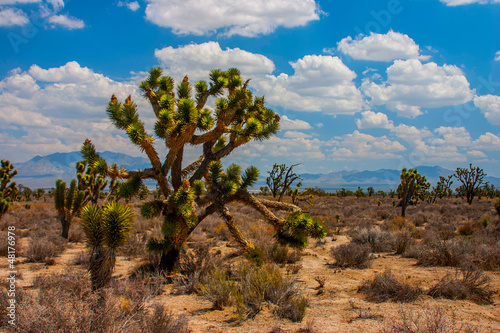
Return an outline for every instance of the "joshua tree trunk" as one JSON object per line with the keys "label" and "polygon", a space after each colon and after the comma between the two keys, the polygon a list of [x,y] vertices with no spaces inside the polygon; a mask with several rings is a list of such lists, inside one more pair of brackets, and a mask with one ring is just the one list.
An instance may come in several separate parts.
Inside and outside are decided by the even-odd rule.
{"label": "joshua tree trunk", "polygon": [[174,247],[171,248],[171,249],[163,253],[162,253],[160,261],[160,268],[161,270],[169,272],[173,270],[173,269],[177,263],[180,257],[180,249],[178,249]]}

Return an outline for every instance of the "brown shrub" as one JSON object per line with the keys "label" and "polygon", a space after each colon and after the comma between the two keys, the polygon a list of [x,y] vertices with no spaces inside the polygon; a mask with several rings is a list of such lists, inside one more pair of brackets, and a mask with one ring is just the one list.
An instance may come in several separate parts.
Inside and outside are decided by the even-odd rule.
{"label": "brown shrub", "polygon": [[35,262],[51,264],[54,260],[54,258],[62,253],[66,247],[67,241],[60,236],[52,235],[45,235],[40,238],[32,239],[29,245],[24,254],[28,261],[29,262]]}
{"label": "brown shrub", "polygon": [[466,266],[457,271],[454,275],[448,274],[441,279],[438,283],[427,292],[427,294],[435,298],[439,298],[440,297],[455,300],[463,300],[467,299],[479,304],[491,304],[494,292],[489,285],[490,279],[489,277],[472,265]]}
{"label": "brown shrub", "polygon": [[372,252],[388,252],[394,250],[394,241],[393,237],[390,232],[382,230],[378,225],[373,227],[356,228],[348,234],[352,237],[352,242],[362,245],[369,245]]}
{"label": "brown shrub", "polygon": [[381,333],[479,333],[479,329],[470,325],[458,325],[456,322],[456,317],[453,315],[449,316],[443,309],[438,307],[433,309],[425,309],[421,311],[415,311],[402,308],[399,312],[399,319],[388,324],[382,329]]}
{"label": "brown shrub", "polygon": [[412,285],[404,282],[394,275],[390,270],[387,270],[382,273],[374,276],[373,280],[367,280],[358,288],[358,292],[365,293],[369,301],[380,302],[391,301],[405,303],[411,302],[417,299],[423,292],[421,288]]}
{"label": "brown shrub", "polygon": [[332,248],[331,252],[333,257],[335,260],[334,266],[338,267],[347,268],[365,268],[369,267],[370,263],[370,248],[368,244],[362,245],[354,243],[349,243],[347,244],[343,244]]}

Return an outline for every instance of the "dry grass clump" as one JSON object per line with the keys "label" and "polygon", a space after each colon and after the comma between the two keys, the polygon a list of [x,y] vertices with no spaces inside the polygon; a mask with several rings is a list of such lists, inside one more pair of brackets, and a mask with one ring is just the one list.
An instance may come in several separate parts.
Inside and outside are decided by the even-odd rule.
{"label": "dry grass clump", "polygon": [[488,270],[494,270],[500,268],[500,240],[497,235],[493,232],[493,228],[489,228],[476,233],[471,237],[455,237],[451,239],[444,239],[437,236],[429,231],[422,242],[410,245],[404,254],[406,257],[410,257],[418,259],[418,264],[425,266],[444,266],[461,267],[462,265],[471,263],[481,269]]}
{"label": "dry grass clump", "polygon": [[371,226],[373,227],[357,228],[354,229],[349,233],[352,238],[352,242],[362,245],[366,244],[370,246],[372,252],[391,252],[394,248],[394,239],[390,232],[383,230],[378,226]]}
{"label": "dry grass clump", "polygon": [[273,313],[281,318],[286,318],[296,322],[302,321],[307,307],[307,300],[296,285],[295,279],[284,277],[277,266],[271,264],[267,264],[260,267],[246,264],[242,264],[231,272],[218,268],[213,271],[208,278],[206,283],[202,286],[201,292],[212,304],[215,309],[222,309],[229,305],[235,305],[237,309],[237,314],[240,319],[246,319],[251,318],[261,311],[263,303],[266,302],[274,307]]}
{"label": "dry grass clump", "polygon": [[369,267],[370,263],[370,253],[371,247],[367,244],[362,245],[355,243],[349,243],[347,244],[343,244],[332,248],[331,252],[335,262],[333,266],[345,268],[365,268]]}
{"label": "dry grass clump", "polygon": [[493,301],[492,297],[495,292],[491,288],[489,284],[490,278],[483,273],[483,272],[472,265],[469,265],[457,271],[454,275],[448,274],[441,279],[438,283],[427,292],[427,294],[435,298],[445,298],[455,300],[470,300],[478,304],[491,304]]}
{"label": "dry grass clump", "polygon": [[478,328],[467,324],[465,325],[458,325],[454,315],[449,316],[444,309],[438,307],[433,309],[425,309],[421,311],[415,311],[402,308],[399,312],[399,319],[386,325],[381,331],[383,333],[480,333]]}
{"label": "dry grass clump", "polygon": [[209,250],[215,244],[211,241],[198,243],[193,243],[191,248],[186,247],[182,248],[179,261],[174,271],[177,274],[172,278],[177,291],[183,293],[187,293],[200,292],[200,286],[206,283],[211,273],[217,268],[222,268],[224,265],[220,253],[214,253]]}
{"label": "dry grass clump", "polygon": [[43,235],[43,236],[39,238],[31,239],[29,245],[25,251],[24,255],[27,259],[28,262],[44,263],[49,264],[54,264],[54,258],[59,255],[63,252],[67,245],[67,241],[61,237],[53,234]]}
{"label": "dry grass clump", "polygon": [[387,270],[380,274],[376,274],[372,280],[367,280],[359,287],[358,291],[366,294],[368,300],[375,302],[380,302],[391,301],[404,303],[413,302],[423,293],[422,289],[402,281],[389,270]]}
{"label": "dry grass clump", "polygon": [[[26,291],[22,289],[16,291],[17,311],[16,323],[19,331],[24,332],[83,332],[149,332],[190,332],[185,318],[173,316],[164,306],[155,304],[151,308],[147,305],[153,294],[139,283],[124,281],[116,282],[109,288],[104,289],[99,295],[91,291],[90,280],[85,270],[71,270],[63,273],[37,277],[34,282],[33,289]],[[4,329],[7,325],[2,322]],[[4,297],[0,297],[1,302]]]}

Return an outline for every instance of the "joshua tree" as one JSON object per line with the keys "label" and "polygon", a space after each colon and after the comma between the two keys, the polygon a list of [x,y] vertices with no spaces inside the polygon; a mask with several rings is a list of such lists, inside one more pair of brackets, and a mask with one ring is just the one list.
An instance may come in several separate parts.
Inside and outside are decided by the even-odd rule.
{"label": "joshua tree", "polygon": [[482,169],[478,167],[472,167],[472,164],[470,164],[469,169],[465,168],[457,168],[454,177],[458,179],[462,184],[460,187],[460,192],[465,194],[467,203],[472,204],[473,199],[478,193],[486,175]]}
{"label": "joshua tree", "polygon": [[78,189],[85,192],[85,199],[83,205],[86,205],[89,201],[93,204],[97,204],[101,194],[108,184],[107,178],[109,177],[111,181],[109,185],[109,192],[106,199],[113,199],[118,200],[117,191],[120,184],[117,180],[120,171],[119,171],[115,163],[109,169],[107,163],[96,151],[95,147],[88,138],[86,139],[81,149],[81,153],[84,158],[84,160],[76,162],[78,185]]}
{"label": "joshua tree", "polygon": [[401,199],[398,206],[401,206],[402,210],[401,216],[405,217],[408,205],[415,204],[417,203],[419,199],[423,199],[426,191],[430,186],[425,177],[420,175],[417,169],[409,169],[403,168],[400,176],[401,178],[401,182],[398,187],[397,191],[398,193],[398,197]]}
{"label": "joshua tree", "polygon": [[76,180],[72,179],[69,189],[66,189],[66,183],[59,179],[56,181],[55,196],[55,207],[58,212],[58,219],[60,220],[62,228],[62,232],[61,236],[66,239],[68,239],[71,222],[74,216],[80,211],[85,195],[84,191],[78,191],[77,188]]}
{"label": "joshua tree", "polygon": [[91,277],[92,290],[99,290],[107,285],[111,278],[116,261],[117,249],[126,243],[134,220],[134,214],[128,206],[115,202],[111,202],[106,204],[101,208],[100,206],[93,204],[87,206],[82,209],[82,227],[87,239],[87,244],[91,250],[89,269]]}
{"label": "joshua tree", "polygon": [[293,172],[293,167],[294,167],[300,164],[295,164],[289,167],[284,164],[280,164],[274,163],[272,170],[268,172],[269,175],[266,179],[267,184],[274,198],[279,195],[278,200],[281,202],[283,195],[288,192],[289,187],[293,184],[294,181],[301,179],[302,178]]}
{"label": "joshua tree", "polygon": [[368,196],[371,197],[375,192],[373,187],[368,187],[367,190]]}
{"label": "joshua tree", "polygon": [[[294,205],[259,199],[248,193],[247,188],[257,180],[258,170],[251,166],[242,175],[239,166],[232,165],[224,172],[220,160],[230,154],[234,149],[247,143],[251,140],[265,140],[278,131],[280,117],[266,107],[264,97],[254,97],[247,87],[248,81],[243,82],[238,69],[230,69],[226,71],[214,70],[210,72],[210,83],[199,81],[192,88],[187,75],[175,90],[173,78],[162,76],[161,68],[152,68],[149,73],[149,77],[138,86],[145,97],[150,103],[157,120],[154,126],[155,137],[163,140],[168,150],[165,160],[161,160],[154,146],[155,138],[147,132],[137,112],[137,107],[130,96],[121,104],[113,94],[107,108],[107,113],[116,127],[125,131],[132,142],[146,154],[151,162],[152,167],[141,171],[120,171],[118,176],[127,180],[120,188],[121,196],[137,194],[144,179],[154,179],[158,184],[162,198],[146,203],[140,211],[146,217],[163,215],[162,239],[149,239],[148,250],[161,253],[161,269],[171,269],[178,259],[180,248],[192,231],[209,215],[217,213],[224,218],[231,234],[251,257],[259,252],[252,243],[244,238],[227,206],[229,202],[240,201],[251,206],[263,215],[274,227],[277,240],[301,247],[306,245],[308,236],[320,237],[326,235],[326,229],[320,221],[311,218]],[[185,164],[184,155],[186,146],[202,146],[202,155],[196,160]],[[287,218],[278,218],[269,208],[292,211]],[[213,111],[205,107],[209,97],[217,97]]]}
{"label": "joshua tree", "polygon": [[13,200],[15,196],[16,188],[16,182],[12,182],[12,178],[17,175],[17,171],[11,163],[7,160],[1,160],[0,177],[0,219],[9,210],[10,204]]}

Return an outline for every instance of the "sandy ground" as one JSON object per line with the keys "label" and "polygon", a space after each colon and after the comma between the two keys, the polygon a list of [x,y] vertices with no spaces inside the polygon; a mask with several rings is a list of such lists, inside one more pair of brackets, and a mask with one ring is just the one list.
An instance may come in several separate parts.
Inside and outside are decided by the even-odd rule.
{"label": "sandy ground", "polygon": [[[269,306],[265,305],[263,310],[252,319],[241,322],[234,320],[234,309],[229,307],[222,311],[212,310],[210,302],[197,295],[180,295],[173,293],[172,285],[165,285],[165,292],[151,301],[165,303],[174,313],[186,315],[193,332],[268,332],[274,328],[279,327],[286,332],[294,332],[310,324],[316,332],[378,332],[386,325],[397,319],[401,310],[419,310],[439,307],[447,312],[450,317],[454,315],[458,324],[471,324],[479,327],[482,332],[500,332],[500,272],[496,271],[485,272],[491,279],[491,285],[496,292],[493,305],[478,305],[469,301],[436,300],[428,296],[422,296],[417,301],[410,304],[403,304],[390,302],[378,303],[367,302],[357,290],[362,281],[371,278],[376,274],[388,269],[405,280],[425,288],[435,283],[446,274],[456,269],[448,267],[423,267],[415,265],[416,260],[390,254],[376,254],[370,269],[333,269],[329,264],[332,260],[330,253],[330,248],[348,242],[346,236],[338,236],[334,242],[330,236],[318,244],[314,241],[305,251],[300,263],[302,268],[295,276],[309,299],[309,307],[302,323],[294,323],[287,320],[282,320],[273,315]],[[16,267],[22,278],[18,280],[18,287],[30,287],[34,276],[62,271],[70,267],[74,258],[85,249],[84,243],[69,243],[68,247],[62,255],[56,258],[56,264],[49,266],[38,263],[24,263],[22,257]],[[119,256],[114,274],[118,278],[126,277],[131,273],[132,269],[140,264],[137,260],[131,261]],[[318,284],[315,280],[316,275],[324,277],[326,282],[322,292],[318,292]],[[7,268],[7,261],[3,258],[0,267],[3,279]],[[220,244],[221,249],[226,245]]]}

